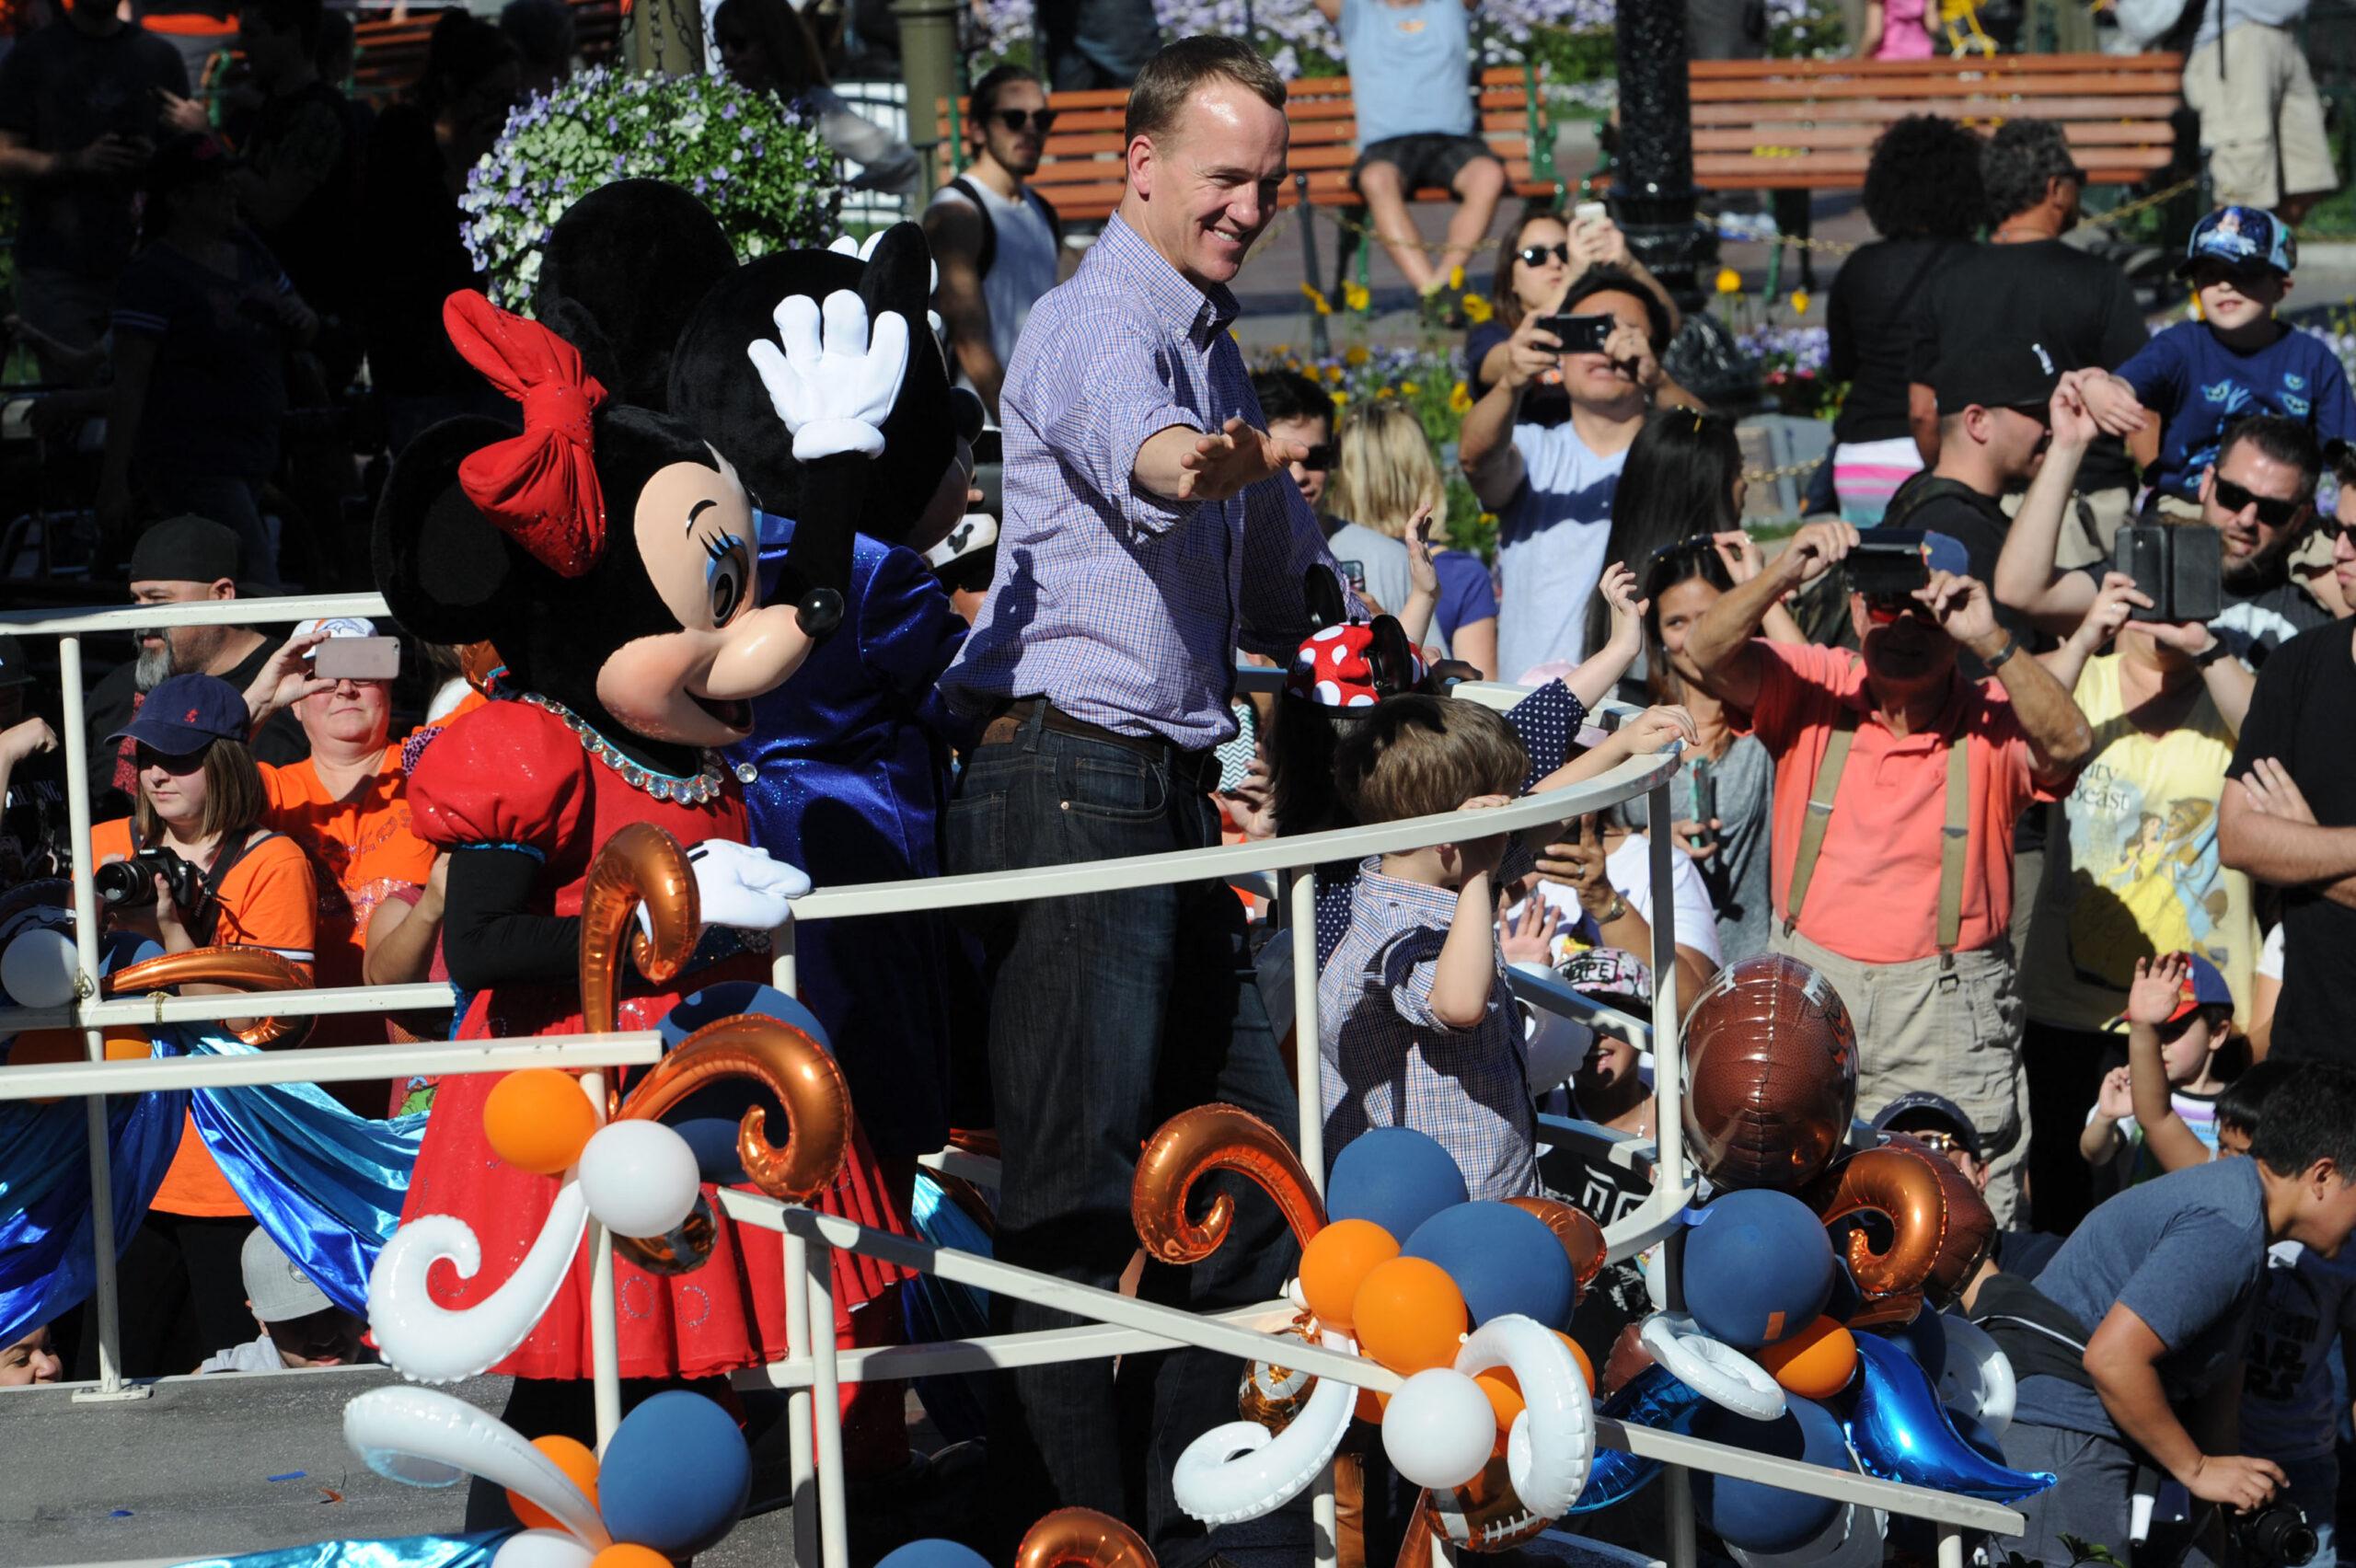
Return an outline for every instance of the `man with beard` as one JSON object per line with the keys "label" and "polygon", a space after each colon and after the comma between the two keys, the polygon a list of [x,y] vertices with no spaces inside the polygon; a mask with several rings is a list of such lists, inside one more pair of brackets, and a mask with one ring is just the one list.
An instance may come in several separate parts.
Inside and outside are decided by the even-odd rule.
{"label": "man with beard", "polygon": [[[1923,536],[1928,582],[1910,593],[1847,595],[1859,651],[1768,642],[1758,635],[1763,617],[1785,594],[1850,556],[1862,536],[1845,522],[1808,524],[1767,571],[1723,596],[1689,633],[1687,651],[1733,721],[1756,733],[1774,759],[1773,947],[1813,965],[1849,1007],[1860,1043],[1859,1103],[1876,1105],[1914,1090],[1934,1090],[1956,1101],[1981,1130],[1989,1167],[1988,1199],[2001,1224],[2023,1210],[2027,1122],[2019,1082],[2020,1024],[2008,928],[2014,894],[2014,829],[2022,812],[2066,786],[2093,744],[2089,727],[2066,689],[1997,622],[1985,587],[1962,572],[1963,547],[1936,534]],[[1993,679],[1966,679],[1958,654],[1969,653]]]}
{"label": "man with beard", "polygon": [[1036,169],[1056,115],[1036,75],[1021,66],[1002,65],[987,73],[972,89],[967,131],[976,150],[973,165],[936,193],[922,220],[939,269],[935,300],[947,329],[959,380],[980,395],[994,425],[999,418],[999,390],[1032,306],[1065,275],[1067,256],[1058,215],[1044,196],[1024,182]]}
{"label": "man with beard", "polygon": [[[130,742],[110,747],[104,738],[125,728],[148,692],[172,674],[207,674],[218,676],[242,691],[250,684],[283,640],[242,626],[211,625],[148,628],[138,635],[138,657],[102,678],[88,695],[90,778],[94,819],[129,815],[134,792]],[[166,605],[237,598],[238,538],[228,527],[201,517],[185,515],[156,524],[139,537],[130,560],[130,596],[136,605]],[[309,755],[308,743],[291,711],[278,711],[261,725],[251,744],[256,760],[279,766],[297,762]]]}
{"label": "man with beard", "polygon": [[[2315,518],[2313,502],[2323,459],[2313,432],[2301,421],[2271,415],[2247,417],[2226,429],[2214,462],[2202,469],[2198,493],[2203,522],[2223,532],[2223,613],[2208,624],[2218,646],[2252,670],[2260,670],[2272,649],[2331,617],[2292,578],[2288,559]],[[2041,628],[2067,635],[2093,604],[2108,563],[2059,571],[2053,563],[2069,488],[2087,443],[2056,438],[2004,544],[1993,582],[1998,598]],[[2063,380],[2067,395],[2082,403],[2075,376]]]}

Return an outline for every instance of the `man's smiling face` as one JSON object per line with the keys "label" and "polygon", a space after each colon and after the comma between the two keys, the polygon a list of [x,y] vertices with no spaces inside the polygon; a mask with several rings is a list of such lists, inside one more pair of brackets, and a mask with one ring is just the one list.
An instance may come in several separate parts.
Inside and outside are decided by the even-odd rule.
{"label": "man's smiling face", "polygon": [[1274,217],[1285,174],[1289,135],[1283,112],[1238,82],[1214,77],[1190,94],[1174,127],[1156,135],[1139,137],[1129,148],[1130,179],[1144,202],[1144,236],[1172,266],[1198,287],[1233,280],[1252,245]]}

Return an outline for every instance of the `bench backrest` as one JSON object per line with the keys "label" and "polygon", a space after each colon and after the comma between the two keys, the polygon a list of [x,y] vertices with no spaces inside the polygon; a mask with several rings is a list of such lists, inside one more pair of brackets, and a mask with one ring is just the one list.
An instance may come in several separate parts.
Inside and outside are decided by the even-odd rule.
{"label": "bench backrest", "polygon": [[[383,17],[362,18],[355,26],[354,96],[370,100],[390,99],[415,81],[422,71],[437,11],[423,11],[398,20]],[[569,0],[573,15],[576,52],[589,63],[600,63],[612,56],[618,38],[622,10],[620,0]]]}

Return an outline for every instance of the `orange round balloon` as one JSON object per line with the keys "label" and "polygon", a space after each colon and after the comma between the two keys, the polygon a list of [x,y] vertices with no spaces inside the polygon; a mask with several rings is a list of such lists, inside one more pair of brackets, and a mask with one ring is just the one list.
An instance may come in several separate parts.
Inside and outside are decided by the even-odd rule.
{"label": "orange round balloon", "polygon": [[[599,1459],[590,1448],[572,1437],[550,1435],[532,1440],[532,1447],[556,1465],[585,1495],[594,1510],[598,1505]],[[518,1521],[526,1528],[564,1529],[564,1526],[548,1512],[515,1491],[508,1490],[505,1495]]]}
{"label": "orange round balloon", "polygon": [[485,1136],[501,1159],[517,1169],[546,1175],[559,1175],[573,1164],[598,1124],[595,1113],[574,1077],[553,1068],[526,1068],[508,1074],[494,1085],[484,1102],[482,1115]]}
{"label": "orange round balloon", "polygon": [[1353,1302],[1354,1332],[1364,1353],[1392,1371],[1405,1375],[1451,1363],[1470,1325],[1467,1308],[1459,1287],[1445,1270],[1426,1260],[1402,1256],[1380,1262],[1368,1272]]}
{"label": "orange round balloon", "polygon": [[[87,1058],[84,1030],[64,1028],[23,1032],[9,1043],[5,1065],[11,1066],[58,1065],[85,1062]],[[145,1059],[153,1055],[153,1044],[145,1034],[124,1029],[111,1029],[102,1032],[106,1061]],[[60,1096],[34,1097],[34,1103],[55,1103]]]}
{"label": "orange round balloon", "polygon": [[1389,1396],[1370,1389],[1360,1389],[1355,1408],[1356,1419],[1379,1425],[1386,1413]]}
{"label": "orange round balloon", "polygon": [[641,1545],[618,1543],[599,1552],[593,1558],[591,1568],[671,1568],[670,1560],[655,1550]]}
{"label": "orange round balloon", "polygon": [[1797,1332],[1752,1353],[1758,1361],[1787,1391],[1810,1400],[1825,1401],[1839,1393],[1851,1380],[1858,1357],[1852,1332],[1830,1317],[1819,1317]]}
{"label": "orange round balloon", "polygon": [[1554,1331],[1576,1362],[1585,1381],[1586,1387],[1590,1396],[1595,1392],[1597,1386],[1595,1372],[1590,1358],[1586,1351],[1569,1335],[1559,1331]]}
{"label": "orange round balloon", "polygon": [[1512,1424],[1526,1410],[1526,1401],[1516,1376],[1509,1368],[1497,1367],[1473,1375],[1475,1383],[1488,1398],[1496,1416],[1497,1431],[1494,1452],[1505,1453]]}
{"label": "orange round balloon", "polygon": [[1322,1325],[1346,1334],[1352,1328],[1352,1306],[1368,1274],[1377,1265],[1399,1255],[1401,1244],[1380,1227],[1366,1219],[1351,1218],[1331,1223],[1316,1234],[1304,1248],[1299,1271],[1303,1298]]}

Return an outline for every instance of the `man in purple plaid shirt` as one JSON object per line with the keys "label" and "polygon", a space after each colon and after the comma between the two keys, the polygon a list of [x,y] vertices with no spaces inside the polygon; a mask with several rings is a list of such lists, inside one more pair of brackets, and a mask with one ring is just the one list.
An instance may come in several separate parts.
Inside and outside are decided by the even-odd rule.
{"label": "man in purple plaid shirt", "polygon": [[[1256,52],[1230,38],[1189,38],[1166,46],[1139,75],[1126,109],[1127,190],[1074,278],[1039,299],[1018,343],[1002,393],[1007,507],[990,597],[942,690],[982,730],[948,817],[948,869],[957,875],[1198,848],[1218,843],[1214,747],[1237,732],[1229,705],[1238,645],[1288,661],[1309,630],[1303,573],[1334,565],[1287,467],[1302,450],[1267,436],[1230,326],[1238,309],[1227,284],[1275,213],[1288,153],[1282,84]],[[1214,1100],[1241,1105],[1288,1131],[1299,1113],[1251,973],[1239,901],[1216,882],[1076,896],[977,911],[993,981],[988,1035],[1003,1165],[996,1249],[1006,1261],[1112,1289],[1138,1248],[1129,1196],[1140,1145],[1168,1115]],[[1117,1403],[1151,1420],[1119,1417],[1110,1360],[1023,1368],[999,1380],[988,1444],[999,1547],[1058,1504],[1092,1506],[1143,1526],[1163,1568],[1194,1568],[1213,1548],[1170,1499],[1171,1468],[1187,1441],[1233,1414],[1240,1363],[1195,1351],[1123,1358]],[[1186,1270],[1149,1263],[1141,1293],[1198,1309],[1263,1301],[1277,1295],[1298,1258],[1276,1209],[1257,1190],[1222,1177],[1237,1205],[1235,1229],[1213,1259]],[[1059,1328],[1069,1318],[997,1297],[993,1327],[1011,1332]]]}

